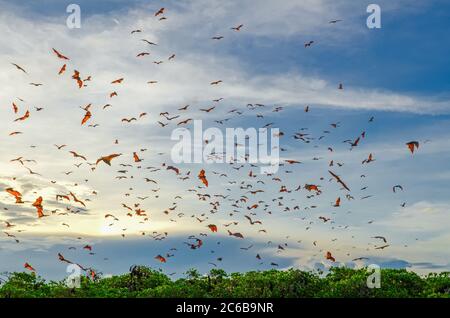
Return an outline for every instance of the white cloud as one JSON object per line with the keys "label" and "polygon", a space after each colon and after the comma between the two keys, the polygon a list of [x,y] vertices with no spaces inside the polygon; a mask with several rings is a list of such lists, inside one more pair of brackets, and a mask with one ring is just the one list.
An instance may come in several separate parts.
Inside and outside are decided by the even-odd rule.
{"label": "white cloud", "polygon": [[434,203],[423,201],[414,203],[413,205],[398,210],[390,217],[381,221],[379,223],[399,230],[418,232],[431,233],[436,234],[447,230],[450,226],[450,205],[446,203]]}

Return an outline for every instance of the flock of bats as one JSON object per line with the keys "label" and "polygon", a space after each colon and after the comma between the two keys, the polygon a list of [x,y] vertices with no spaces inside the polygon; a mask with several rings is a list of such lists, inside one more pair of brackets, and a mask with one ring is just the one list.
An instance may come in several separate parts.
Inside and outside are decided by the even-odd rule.
{"label": "flock of bats", "polygon": [[[258,233],[264,235],[268,233],[267,227],[263,227],[264,221],[263,214],[269,215],[285,212],[301,212],[301,205],[289,206],[291,202],[304,191],[307,199],[317,198],[326,190],[323,183],[327,180],[335,183],[340,194],[336,195],[336,199],[328,208],[339,208],[344,200],[354,200],[350,187],[337,171],[344,163],[333,160],[333,147],[327,146],[330,157],[326,174],[316,183],[296,185],[291,188],[283,183],[281,172],[276,175],[256,175],[252,169],[258,168],[253,163],[237,164],[236,160],[230,164],[236,176],[232,177],[227,174],[202,168],[191,175],[191,171],[182,171],[178,167],[164,163],[159,166],[142,167],[146,149],[141,149],[128,155],[117,151],[100,155],[92,162],[85,156],[73,150],[69,151],[75,161],[74,165],[78,168],[85,164],[93,174],[98,165],[104,164],[112,167],[120,165],[116,179],[133,181],[129,169],[144,169],[149,174],[162,174],[161,178],[167,178],[166,174],[173,174],[181,183],[189,180],[191,187],[187,189],[189,197],[175,196],[173,204],[160,214],[172,222],[178,222],[188,217],[181,210],[181,200],[200,200],[202,204],[207,204],[210,213],[193,214],[191,218],[203,225],[206,231],[189,236],[183,243],[189,249],[195,250],[203,248],[204,242],[210,236],[222,233],[240,240],[246,240],[243,233],[236,228],[245,225],[258,227]],[[56,198],[47,198],[36,194],[33,201],[24,201],[21,191],[10,187],[2,190],[10,195],[12,204],[36,208],[36,218],[54,218],[80,212],[74,205],[78,205],[82,209],[87,209],[88,199],[78,198],[74,192],[56,194]],[[151,194],[144,196],[136,196],[136,201],[129,203],[122,203],[116,213],[105,213],[104,218],[111,226],[119,223],[121,218],[135,218],[139,223],[152,225],[152,218],[142,206]],[[96,108],[91,104],[81,107],[84,113],[80,118],[80,125],[94,128],[100,126],[93,122],[93,118],[107,112],[126,77],[111,79],[111,91],[105,98],[106,104]],[[154,125],[159,125],[162,129],[176,120],[176,126],[188,125],[194,118],[195,114],[188,115],[192,106],[177,107],[174,114],[167,111],[160,113]],[[213,121],[218,125],[222,125],[237,116],[261,110],[267,110],[267,105],[255,103],[228,110],[229,118]],[[13,121],[25,127],[26,123],[33,120],[32,112],[23,108],[24,99],[20,99],[12,102],[12,111],[16,117]],[[291,136],[295,141],[317,146],[331,131],[327,130],[319,137],[314,137],[305,127]],[[57,60],[63,63],[55,72],[55,76],[65,76],[70,67],[70,58],[53,47],[51,52]],[[93,76],[82,76],[80,71],[72,68],[71,78],[76,86],[81,90],[94,80]],[[14,230],[21,226],[3,219],[5,235],[19,243],[19,234],[25,230]],[[58,253],[57,258],[60,262],[77,265],[94,279],[97,275],[95,268],[81,265],[64,257],[62,253]],[[11,164],[20,164],[32,175],[41,176],[30,168],[29,163],[37,163],[32,159],[18,157],[10,160]],[[154,257],[157,262],[165,263],[176,254],[177,248],[173,247],[168,251],[162,252]],[[63,204],[69,204],[63,213],[60,209],[46,210],[45,201],[53,199]],[[212,221],[217,213],[224,214],[229,207],[233,210],[227,215],[233,219],[230,223],[222,224]],[[364,130],[359,136],[343,141],[353,149],[367,138]],[[165,240],[170,233],[154,231],[150,233],[142,232],[142,236],[148,236],[156,241]],[[222,184],[227,181],[229,188],[221,188],[221,193],[209,193],[210,180]],[[281,165],[285,173],[294,173],[287,168],[303,163],[293,159],[284,159]],[[148,115],[142,111],[137,117],[122,118],[118,125],[129,125]],[[222,98],[213,99],[213,106],[198,109],[206,115],[220,107]],[[381,245],[375,245],[374,249],[384,249],[390,246],[387,239],[382,236],[374,236],[373,239],[381,241]],[[163,21],[168,19],[165,8],[161,8],[154,14],[154,18]],[[278,189],[279,194],[274,198],[262,198],[267,189]],[[419,142],[412,141],[405,144],[412,155],[419,147]],[[155,60],[154,64],[172,63],[176,61],[176,55],[172,54],[165,60]],[[360,164],[364,165],[373,164],[376,160],[370,152]],[[17,70],[24,73],[25,81],[30,75],[24,66],[12,63]],[[150,177],[146,175],[142,177],[146,183],[159,185],[157,177]],[[331,251],[323,250],[324,258],[333,262],[337,262]],[[331,217],[319,215],[319,222],[335,224]],[[142,59],[150,57],[150,51],[141,51],[134,58]],[[140,39],[149,47],[157,49],[159,44],[145,39]],[[214,79],[208,83],[211,87],[224,84],[224,80]],[[231,32],[241,32],[245,29],[243,23],[231,28]],[[93,246],[88,244],[81,244],[83,249],[94,255]],[[213,35],[210,41],[222,41],[227,37],[223,35]],[[284,251],[289,244],[283,243],[277,246],[278,253]],[[33,272],[37,271],[29,262],[25,262],[24,268]],[[58,151],[64,152],[69,145],[63,144],[55,146]],[[215,267],[223,258],[218,257],[208,263]],[[231,193],[231,188],[238,190],[241,194],[235,198]],[[131,31],[132,38],[144,31],[140,29]],[[310,40],[303,45],[308,50],[315,42]],[[8,133],[12,137],[18,135],[24,133],[19,130]],[[404,188],[400,185],[395,185],[392,189],[393,193]],[[277,106],[271,111],[277,113],[283,111],[283,107]],[[306,117],[311,110],[311,106],[306,106],[303,111]],[[340,123],[331,123],[330,128],[336,129],[340,128]],[[252,245],[239,248],[248,252],[254,246]],[[46,85],[31,81],[30,85],[38,87]],[[160,188],[151,189],[157,199]],[[123,199],[129,201],[132,195],[128,192]],[[151,80],[146,84],[157,85],[159,81]],[[256,118],[264,120],[264,114],[256,114]],[[258,261],[262,261],[262,255],[254,253]],[[337,89],[343,90],[343,83],[338,83]],[[367,259],[364,257],[355,257],[353,261]],[[335,24],[342,20],[331,20],[329,24]],[[270,128],[274,123],[267,123],[263,127]],[[41,112],[45,109],[36,107],[35,112]],[[374,117],[370,117],[368,124],[374,123]],[[285,137],[286,133],[281,132],[277,137]],[[119,140],[115,139],[112,143],[119,146]],[[64,172],[66,176],[72,175],[73,171]],[[303,210],[318,208],[312,205]],[[224,154],[211,153],[211,156],[219,156]],[[278,266],[278,263],[271,262],[270,266]],[[307,231],[315,221],[310,221]],[[61,226],[70,227],[66,222]],[[124,239],[126,229],[122,229]],[[52,185],[59,182],[51,180]],[[316,156],[313,160],[322,160]],[[97,195],[97,191],[93,191],[92,195]],[[280,148],[282,153],[287,149]],[[318,241],[313,241],[315,247]],[[77,249],[73,246],[68,249]]]}

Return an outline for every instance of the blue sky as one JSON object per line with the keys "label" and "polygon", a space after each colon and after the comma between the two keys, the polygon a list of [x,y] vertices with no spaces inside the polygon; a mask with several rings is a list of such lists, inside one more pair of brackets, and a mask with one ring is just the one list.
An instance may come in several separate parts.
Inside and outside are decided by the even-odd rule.
{"label": "blue sky", "polygon": [[[64,266],[55,259],[58,252],[105,273],[121,273],[137,262],[178,274],[194,266],[206,272],[214,262],[228,271],[270,268],[273,261],[281,268],[296,267],[307,269],[327,268],[331,266],[363,266],[351,260],[363,256],[384,267],[406,267],[419,272],[448,270],[449,181],[450,137],[449,25],[450,5],[444,1],[378,1],[382,11],[382,29],[370,30],[365,26],[367,1],[287,1],[282,5],[275,1],[212,1],[80,1],[82,29],[70,30],[65,26],[67,1],[39,1],[24,1],[19,5],[0,1],[0,24],[5,31],[0,41],[2,121],[0,153],[0,220],[17,226],[2,229],[17,236],[20,244],[3,234],[0,238],[0,271],[22,270],[24,262],[32,263],[42,276],[58,280],[66,275]],[[164,170],[153,173],[139,169],[132,161],[132,153],[137,150],[144,160],[142,166],[160,167],[163,162],[170,164],[171,132],[177,126],[174,122],[162,129],[157,122],[165,119],[158,114],[164,111],[186,118],[202,119],[205,127],[261,127],[270,122],[286,134],[280,141],[282,159],[298,159],[302,164],[282,167],[277,174],[283,181],[277,184],[269,176],[248,177],[250,166],[237,171],[224,164],[182,164],[180,170],[193,173],[186,182]],[[72,191],[89,203],[79,214],[57,215],[38,220],[30,204],[19,206],[4,190],[10,186],[22,192],[27,202],[42,194],[47,211],[68,206],[54,200],[54,195]],[[266,189],[237,209],[223,199],[218,213],[210,215],[208,202],[201,202],[188,190],[227,195],[236,200],[248,192],[227,182],[234,180]],[[84,161],[80,169],[73,166],[81,162],[66,152],[73,149],[94,162],[99,156],[117,152],[125,154],[110,167],[100,165],[92,172]],[[184,243],[189,235],[198,235],[208,230],[191,215],[219,225],[219,233],[208,234],[202,249],[190,250]],[[243,217],[247,206],[258,201],[269,206],[267,210],[258,209],[254,218],[261,219],[268,234],[263,235]],[[309,183],[319,183],[324,193],[311,199],[307,190],[285,194],[278,193],[281,183],[291,190]],[[139,204],[151,214],[149,222],[127,217],[122,203]],[[328,180],[330,168],[351,184],[351,202],[334,182]],[[75,69],[94,78],[88,86],[78,90],[70,76]],[[92,123],[100,124],[96,129],[78,125],[84,113],[79,107],[92,103]],[[10,160],[20,156],[37,161],[28,165],[43,176],[31,176],[23,167]],[[54,47],[70,57],[65,75],[56,75],[63,63],[50,50]],[[170,247],[177,247],[176,256],[161,265],[154,260],[154,255],[166,253]],[[170,221],[163,211],[177,203],[176,194],[184,197],[177,205],[177,222]],[[211,184],[208,189],[198,189],[198,170],[205,169]],[[246,234],[244,241],[230,237],[224,224],[235,221],[240,224],[229,228]],[[302,128],[314,139],[309,145],[291,137]],[[120,122],[120,118],[137,116],[144,111],[149,114],[130,126]],[[367,135],[353,151],[344,140],[355,139],[364,130]],[[376,235],[385,235],[391,247],[378,251]],[[115,180],[120,163],[129,165],[125,180]],[[108,212],[118,215],[121,221],[110,228],[104,216]],[[151,232],[170,233],[165,241],[155,241],[148,236]],[[421,144],[412,156],[404,144],[415,139]],[[156,188],[142,181],[144,176],[158,180],[158,194],[149,191]],[[153,12],[165,6],[167,21],[158,21]],[[216,104],[211,99],[224,98],[210,114],[198,111]],[[23,123],[13,120],[29,109],[31,117]],[[91,256],[81,249],[84,244],[92,244],[96,254]],[[325,261],[323,254],[330,249],[338,262]],[[111,87],[110,81],[124,76],[124,85]],[[27,76],[10,65],[13,61],[28,70]],[[368,165],[360,164],[371,152],[376,160]],[[246,107],[247,103],[267,105],[254,111]],[[68,143],[67,150],[56,151],[54,144]],[[338,196],[344,201],[339,209],[331,206]],[[394,194],[391,187],[400,183],[405,190]],[[141,38],[158,42],[156,47],[148,47]],[[285,212],[284,207],[300,206],[299,212]],[[149,50],[150,56],[138,60],[136,54]],[[244,113],[241,117],[228,112],[235,107]],[[239,33],[229,29],[241,23],[245,25]],[[225,81],[216,88],[208,84],[217,79]],[[323,223],[318,216],[330,216],[332,223]],[[20,106],[18,114],[12,113],[11,102]],[[107,96],[114,88],[120,95],[112,99]],[[328,167],[331,159],[345,165]],[[220,42],[209,39],[220,34],[225,36]],[[72,212],[80,208],[75,202],[69,202]],[[29,82],[44,83],[42,87],[30,87]],[[213,171],[228,174],[226,179],[216,176]],[[186,113],[177,110],[187,104],[191,105]],[[283,195],[283,207],[273,199]],[[22,131],[22,135],[10,137],[11,131]],[[213,120],[230,119],[222,126]],[[305,48],[303,43],[314,40],[313,46]],[[152,197],[142,203],[136,196]],[[327,23],[335,18],[344,20],[336,24]],[[134,29],[143,29],[138,35],[129,34]],[[164,60],[163,65],[154,65],[153,60]],[[254,244],[249,252],[239,249]],[[261,265],[254,255],[264,256]],[[149,88],[148,80],[159,81]],[[127,238],[119,237],[126,227]],[[339,128],[331,128],[330,123],[339,123]],[[106,102],[113,106],[103,111]],[[33,107],[45,107],[38,113]],[[282,112],[272,111],[282,105]],[[214,261],[221,254],[223,262]],[[176,59],[166,61],[172,53]]]}

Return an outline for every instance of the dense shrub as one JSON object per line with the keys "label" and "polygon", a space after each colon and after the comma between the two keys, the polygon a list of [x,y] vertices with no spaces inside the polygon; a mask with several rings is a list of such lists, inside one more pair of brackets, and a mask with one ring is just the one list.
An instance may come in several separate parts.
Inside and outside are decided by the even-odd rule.
{"label": "dense shrub", "polygon": [[278,298],[323,297],[450,297],[450,273],[433,273],[422,277],[413,272],[395,269],[381,269],[381,288],[368,288],[366,283],[369,273],[364,269],[332,268],[326,276],[315,272],[309,272],[292,269],[284,271],[273,270],[263,271],[253,271],[245,273],[233,273],[229,275],[224,271],[219,269],[214,269],[207,275],[201,275],[197,270],[191,270],[186,273],[186,277],[173,281],[163,273],[141,266],[133,266],[129,273],[110,277],[98,277],[93,280],[83,277],[79,288],[68,288],[64,282],[47,282],[43,279],[33,274],[25,273],[12,273],[7,275],[7,279],[0,284],[0,297],[22,298],[47,297],[51,298],[76,297],[102,298],[141,297],[155,297],[159,298],[168,297],[184,298],[201,297],[222,297],[226,298],[241,297],[247,298],[266,297]]}

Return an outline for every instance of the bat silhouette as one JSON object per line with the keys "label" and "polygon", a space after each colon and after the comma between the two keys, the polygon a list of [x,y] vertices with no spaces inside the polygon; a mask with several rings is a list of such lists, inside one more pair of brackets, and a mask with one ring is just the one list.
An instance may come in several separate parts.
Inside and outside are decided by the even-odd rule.
{"label": "bat silhouette", "polygon": [[208,181],[205,175],[205,170],[202,169],[199,173],[198,177],[207,188],[208,186]]}
{"label": "bat silhouette", "polygon": [[11,195],[15,197],[16,201],[15,203],[19,204],[20,203],[25,203],[22,200],[22,194],[18,191],[17,191],[12,188],[7,188],[5,191]]}
{"label": "bat silhouette", "polygon": [[101,157],[96,161],[96,165],[98,165],[98,163],[102,161],[108,165],[111,166],[111,160],[117,157],[121,156],[121,154],[112,154],[107,156]]}
{"label": "bat silhouette", "polygon": [[250,216],[246,215],[243,216],[249,221],[251,225],[257,224],[261,224],[262,226],[262,222],[260,221],[253,221]]}
{"label": "bat silhouette", "polygon": [[240,233],[233,233],[229,230],[228,229],[228,233],[230,236],[234,236],[234,237],[243,239],[244,238],[242,234]]}
{"label": "bat silhouette", "polygon": [[217,232],[218,229],[216,225],[212,224],[210,224],[207,226],[211,231],[212,232]]}
{"label": "bat silhouette", "polygon": [[327,260],[331,260],[332,262],[336,262],[335,258],[332,256],[331,252],[327,251],[325,257]]}
{"label": "bat silhouette", "polygon": [[13,63],[10,64],[14,65],[18,70],[20,70],[26,74],[28,74],[22,67],[17,64]]}
{"label": "bat silhouette", "polygon": [[37,272],[36,271],[27,261],[24,265],[24,268],[29,270],[33,272]]}
{"label": "bat silhouette", "polygon": [[66,60],[69,60],[69,58],[65,56],[58,51],[56,49],[52,48],[53,52],[57,55],[58,58]]}
{"label": "bat silhouette", "polygon": [[123,83],[121,82],[125,79],[124,78],[120,78],[118,79],[117,79],[111,82],[111,84],[118,84]]}
{"label": "bat silhouette", "polygon": [[64,64],[60,69],[58,73],[58,75],[60,75],[66,71],[66,64]]}
{"label": "bat silhouette", "polygon": [[406,143],[406,144],[408,148],[412,154],[414,153],[415,149],[418,149],[419,147],[419,142],[415,141],[413,141]]}
{"label": "bat silhouette", "polygon": [[240,29],[245,25],[241,24],[235,27],[232,27],[231,30],[240,31]]}
{"label": "bat silhouette", "polygon": [[18,118],[14,120],[14,122],[21,121],[23,121],[30,117],[30,112],[27,110],[25,114],[21,117]]}
{"label": "bat silhouette", "polygon": [[37,209],[38,218],[41,218],[45,216],[43,213],[43,207],[42,205],[43,199],[41,195],[40,197],[38,197],[32,205],[34,207]]}
{"label": "bat silhouette", "polygon": [[164,13],[165,9],[164,7],[162,8],[160,8],[155,14],[155,16],[158,16]]}
{"label": "bat silhouette", "polygon": [[347,186],[341,179],[341,178],[332,172],[333,171],[328,170],[329,173],[335,178],[337,182],[341,184],[346,190],[350,191],[350,190]]}

